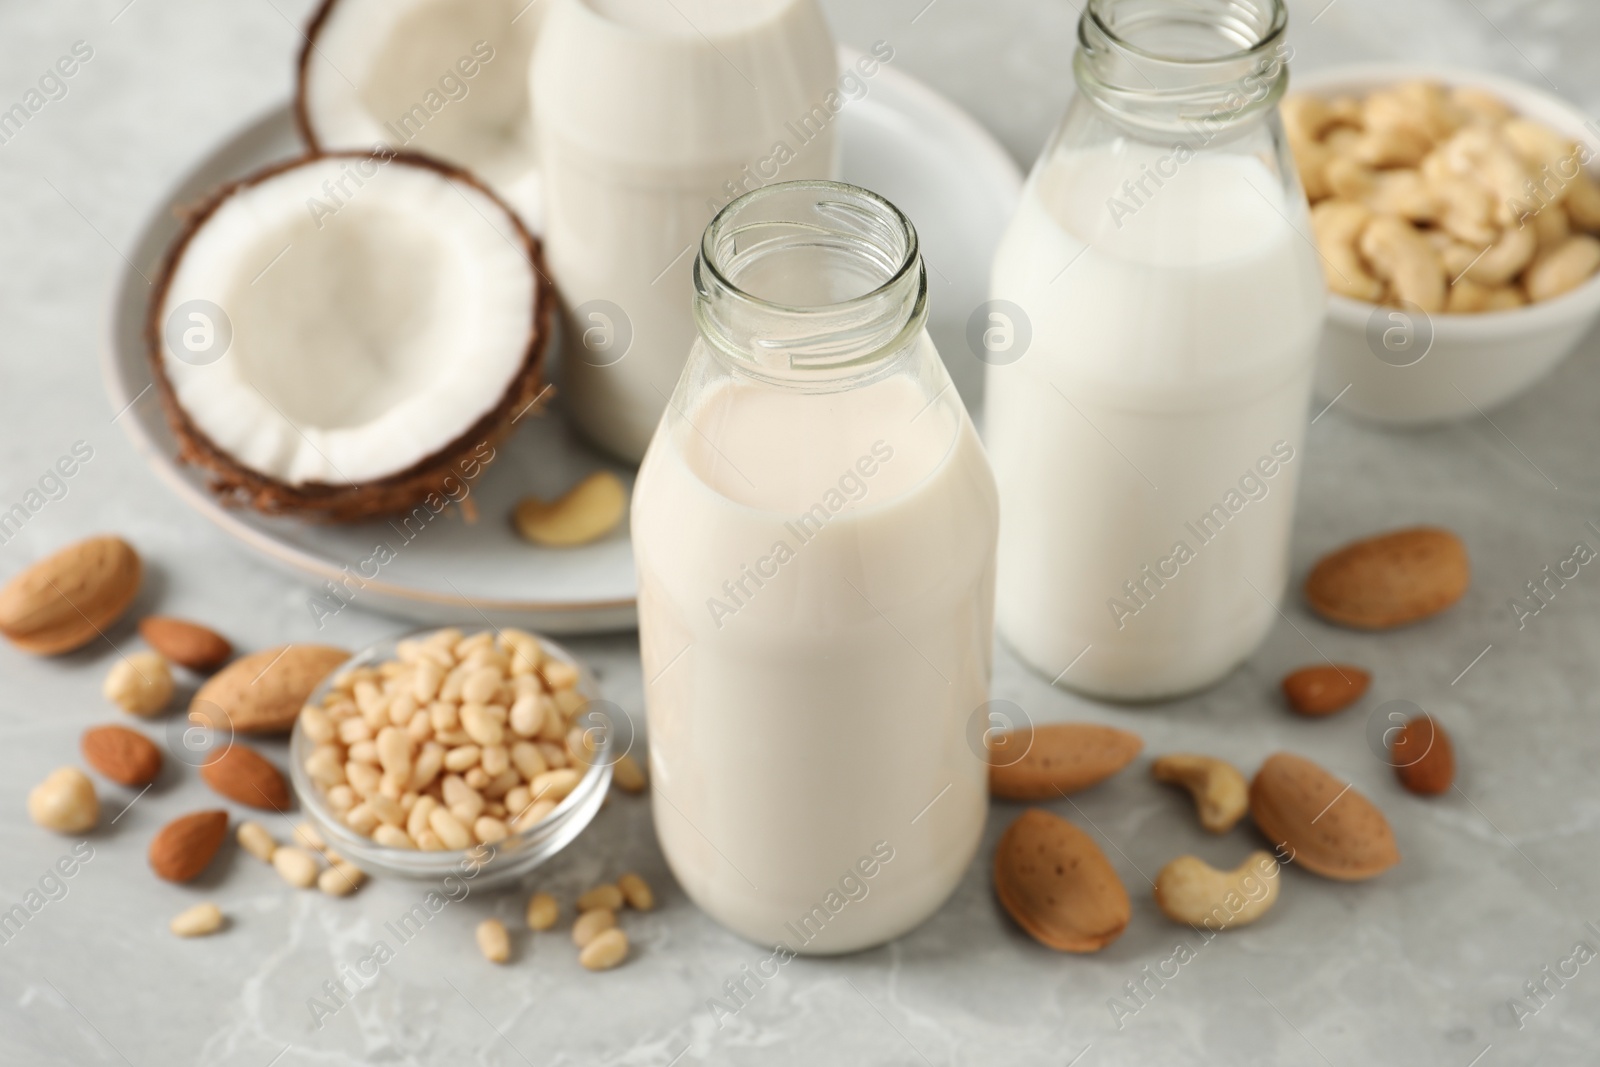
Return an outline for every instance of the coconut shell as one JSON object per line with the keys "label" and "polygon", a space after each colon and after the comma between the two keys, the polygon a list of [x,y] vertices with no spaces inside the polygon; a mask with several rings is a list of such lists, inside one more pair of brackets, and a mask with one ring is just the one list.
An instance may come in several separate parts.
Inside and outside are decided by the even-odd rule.
{"label": "coconut shell", "polygon": [[[223,186],[185,215],[184,225],[170,247],[153,284],[145,322],[145,340],[155,386],[179,450],[179,461],[206,471],[211,489],[225,504],[249,507],[261,512],[327,522],[351,522],[409,512],[432,498],[447,504],[478,480],[494,457],[494,449],[511,434],[516,420],[537,400],[543,389],[542,367],[549,344],[556,293],[543,260],[542,247],[503,200],[471,173],[427,156],[405,152],[326,152],[275,164]],[[429,169],[481,192],[503,210],[532,266],[535,280],[534,315],[521,368],[509,381],[499,401],[444,447],[403,470],[373,481],[349,486],[311,482],[295,486],[239,463],[201,431],[178,401],[163,362],[162,312],[173,277],[191,241],[218,209],[238,193],[316,158],[384,159],[387,166],[411,166]],[[491,450],[487,460],[479,454],[485,444]]]}

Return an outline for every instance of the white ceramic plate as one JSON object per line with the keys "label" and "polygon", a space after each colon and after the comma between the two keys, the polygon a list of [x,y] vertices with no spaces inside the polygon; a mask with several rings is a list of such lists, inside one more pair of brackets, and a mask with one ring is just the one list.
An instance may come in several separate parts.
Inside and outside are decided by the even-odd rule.
{"label": "white ceramic plate", "polygon": [[[547,417],[528,420],[501,449],[501,456],[473,491],[480,519],[470,526],[457,515],[441,516],[419,532],[382,521],[342,526],[319,525],[220,506],[196,471],[176,463],[177,449],[153,390],[142,334],[149,285],[130,267],[116,291],[102,372],[118,419],[149,463],[183,500],[251,549],[318,588],[329,582],[355,591],[352,603],[432,624],[481,616],[561,634],[623,629],[634,626],[636,585],[626,524],[602,542],[560,551],[534,548],[514,535],[507,518],[515,501],[526,495],[555,496],[592,470],[611,465],[568,431],[557,405]],[[932,304],[930,328],[968,404],[976,402],[981,366],[965,347],[965,320],[986,295],[991,256],[1017,201],[1021,177],[1013,161],[973,119],[921,83],[885,65],[868,81],[868,94],[850,103],[840,115],[845,180],[880,192],[901,207],[918,227],[929,269]],[[130,259],[150,274],[179,227],[175,211],[222,183],[303,151],[286,106],[266,114],[223,143],[156,206]],[[379,546],[387,546],[394,557],[378,568]],[[853,64],[859,54],[841,49],[841,62]],[[615,467],[630,484],[633,471]]]}

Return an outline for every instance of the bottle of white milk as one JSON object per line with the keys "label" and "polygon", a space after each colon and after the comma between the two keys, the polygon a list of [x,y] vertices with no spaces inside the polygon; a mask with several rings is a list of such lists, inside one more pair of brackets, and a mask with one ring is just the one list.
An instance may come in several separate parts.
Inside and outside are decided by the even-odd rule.
{"label": "bottle of white milk", "polygon": [[991,658],[997,500],[985,452],[927,332],[927,280],[912,225],[886,200],[850,185],[815,181],[773,185],[734,201],[707,229],[695,267],[694,311],[700,334],[637,478],[632,513],[656,828],[667,859],[687,894],[712,916],[747,938],[798,953],[843,953],[887,941],[927,918],[952,892],[978,846],[985,818],[987,769],[982,742]]}
{"label": "bottle of white milk", "polygon": [[985,430],[1003,506],[996,618],[1003,638],[1033,667],[1061,685],[1111,700],[1157,699],[1200,689],[1219,680],[1252,652],[1272,624],[1284,585],[1314,352],[1324,310],[1324,286],[1303,200],[1275,111],[1287,83],[1284,9],[1280,0],[1193,0],[1182,5],[1128,0],[1089,0],[1073,65],[1079,93],[1037,163],[994,263],[989,314],[997,341],[987,356]]}
{"label": "bottle of white milk", "polygon": [[718,209],[743,192],[780,180],[837,177],[838,70],[834,44],[816,0],[554,0],[540,32],[531,71],[534,117],[544,194],[545,252],[565,309],[561,396],[567,412],[585,436],[618,458],[638,462],[674,387],[695,334],[691,313],[691,270],[699,237]]}

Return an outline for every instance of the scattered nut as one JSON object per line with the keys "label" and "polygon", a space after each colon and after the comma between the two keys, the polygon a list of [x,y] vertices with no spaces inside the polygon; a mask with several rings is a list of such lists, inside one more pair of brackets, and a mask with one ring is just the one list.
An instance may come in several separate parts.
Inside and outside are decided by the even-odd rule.
{"label": "scattered nut", "polygon": [[1225,833],[1235,825],[1248,809],[1248,786],[1243,774],[1230,764],[1216,758],[1190,754],[1171,754],[1157,759],[1152,766],[1152,774],[1160,782],[1182,785],[1193,797],[1202,827],[1213,833]]}
{"label": "scattered nut", "polygon": [[[1004,799],[1030,801],[1051,799],[1085,789],[1115,774],[1133,760],[1142,749],[1142,741],[1136,734],[1106,726],[1084,723],[1056,723],[1011,731],[991,739],[990,795]],[[1020,756],[1013,757],[1014,749],[1023,749]]]}
{"label": "scattered nut", "polygon": [[613,781],[620,789],[631,794],[641,794],[647,787],[646,775],[640,763],[630,754],[625,754],[613,765]]}
{"label": "scattered nut", "polygon": [[506,963],[510,956],[510,943],[508,930],[499,919],[490,918],[482,921],[476,928],[475,936],[478,947],[487,960],[497,963]]}
{"label": "scattered nut", "polygon": [[639,911],[648,911],[653,909],[654,905],[653,891],[640,875],[629,872],[620,877],[617,884],[628,906]]}
{"label": "scattered nut", "polygon": [[532,543],[547,547],[570,547],[590,543],[606,535],[621,522],[627,503],[627,491],[619,479],[608,471],[600,471],[588,476],[556,501],[547,502],[530,496],[517,505],[513,515],[513,523],[519,534]]}
{"label": "scattered nut", "polygon": [[146,717],[158,714],[166,709],[172,698],[175,687],[169,665],[162,656],[154,652],[140,651],[123,658],[113,666],[104,683],[103,693],[106,698],[130,714]]}
{"label": "scattered nut", "polygon": [[169,924],[170,931],[179,937],[202,937],[216,932],[223,926],[224,916],[219,907],[212,903],[203,903],[185,910],[173,918]]}
{"label": "scattered nut", "polygon": [[182,883],[195,879],[209,864],[226,838],[229,819],[227,812],[220,810],[207,810],[193,813],[174,819],[157,832],[149,847],[147,860],[155,874],[165,880]]}
{"label": "scattered nut", "polygon": [[138,629],[145,641],[169,660],[196,672],[207,673],[221,666],[232,654],[231,644],[216,632],[198,624],[171,617],[150,616],[141,620]]}
{"label": "scattered nut", "polygon": [[1391,746],[1391,758],[1402,786],[1415,794],[1429,796],[1446,792],[1453,782],[1455,765],[1452,742],[1444,729],[1433,717],[1424,714],[1410,719],[1396,734]]}
{"label": "scattered nut", "polygon": [[38,826],[64,834],[87,833],[98,821],[99,805],[92,781],[82,771],[72,767],[63,767],[54,771],[30,791],[27,802],[29,816]]}
{"label": "scattered nut", "polygon": [[1250,812],[1258,828],[1277,849],[1284,862],[1296,862],[1309,871],[1335,880],[1354,881],[1375,877],[1401,860],[1392,832],[1381,811],[1357,791],[1307,759],[1280,751],[1266,760],[1250,784]]}
{"label": "scattered nut", "polygon": [[242,849],[266,863],[272,863],[273,855],[279,846],[268,831],[260,824],[250,821],[241,822],[235,837]]}
{"label": "scattered nut", "polygon": [[1311,607],[1327,621],[1358,629],[1383,630],[1413,623],[1443,611],[1462,598],[1470,582],[1470,566],[1465,546],[1455,534],[1439,528],[1419,527],[1399,530],[1349,544],[1319,560],[1305,581],[1305,596]]}
{"label": "scattered nut", "polygon": [[0,588],[0,633],[22,650],[39,655],[54,655],[77,649],[96,639],[119,618],[136,596],[142,578],[142,563],[130,544],[116,537],[100,536],[77,542],[28,567]]}
{"label": "scattered nut", "polygon": [[615,926],[615,914],[611,909],[600,908],[584,912],[579,916],[573,927],[572,938],[575,944],[580,948],[587,946],[599,933]]}
{"label": "scattered nut", "polygon": [[313,855],[305,850],[294,846],[282,846],[275,850],[271,862],[282,878],[291,885],[297,888],[308,888],[317,882],[319,872],[317,862]]}
{"label": "scattered nut", "polygon": [[613,927],[597,934],[580,952],[579,961],[582,966],[591,971],[598,971],[610,969],[622,963],[627,956],[629,944],[624,932]]}
{"label": "scattered nut", "polygon": [[81,738],[80,749],[85,759],[95,770],[116,783],[140,789],[155,779],[159,773],[163,762],[161,750],[142,733],[119,725],[106,725],[88,729]]}
{"label": "scattered nut", "polygon": [[1018,816],[1002,837],[994,857],[993,882],[999,902],[1024,931],[1042,944],[1057,951],[1094,952],[1113,942],[1123,932],[1131,915],[1131,905],[1124,886],[1092,838],[1067,821],[1035,807]]}
{"label": "scattered nut", "polygon": [[200,777],[216,793],[239,804],[271,811],[286,812],[290,806],[290,792],[286,781],[277,767],[253,749],[236,741],[214,753],[200,768]]}
{"label": "scattered nut", "polygon": [[335,862],[318,876],[317,883],[319,890],[331,896],[342,897],[354,892],[365,881],[366,875],[361,870],[346,862]]}
{"label": "scattered nut", "polygon": [[620,910],[624,903],[624,892],[615,884],[601,884],[593,887],[578,897],[576,904],[577,910],[582,913],[598,909],[606,909],[614,912]]}
{"label": "scattered nut", "polygon": [[1368,689],[1371,679],[1370,673],[1360,668],[1346,664],[1319,664],[1298,669],[1285,677],[1280,686],[1291,708],[1300,714],[1312,717],[1320,717],[1334,713],[1358,701]]}
{"label": "scattered nut", "polygon": [[1280,889],[1279,864],[1271,854],[1257,850],[1233,871],[1220,871],[1191,855],[1180,856],[1163,867],[1155,880],[1154,893],[1157,904],[1169,918],[1188,925],[1217,930],[1254,923],[1275,904]]}
{"label": "scattered nut", "polygon": [[536,893],[529,898],[526,911],[526,920],[529,928],[538,931],[549,930],[558,922],[560,911],[558,901],[549,893]]}

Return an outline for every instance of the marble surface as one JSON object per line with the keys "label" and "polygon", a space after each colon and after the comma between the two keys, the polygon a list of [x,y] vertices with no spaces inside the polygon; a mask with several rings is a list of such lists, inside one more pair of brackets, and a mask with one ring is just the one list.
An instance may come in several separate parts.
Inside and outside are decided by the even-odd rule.
{"label": "marble surface", "polygon": [[[659,909],[626,919],[636,955],[618,972],[586,974],[562,935],[518,936],[513,965],[495,969],[477,956],[470,932],[488,914],[518,925],[522,895],[477,893],[447,907],[319,1030],[306,1001],[359,960],[420,891],[399,882],[373,884],[348,901],[288,891],[269,870],[231,849],[195,887],[172,888],[148,876],[143,850],[161,822],[212,801],[189,768],[174,768],[143,798],[109,786],[92,856],[0,951],[0,1062],[8,1065],[679,1064],[1439,1064],[1588,1064],[1600,1059],[1600,962],[1569,962],[1578,941],[1600,947],[1600,656],[1600,578],[1586,571],[1521,630],[1508,602],[1600,519],[1600,341],[1594,338],[1548,382],[1486,419],[1423,432],[1379,432],[1329,411],[1311,430],[1294,555],[1297,577],[1322,550],[1370,530],[1422,520],[1461,530],[1474,554],[1475,585],[1460,608],[1427,625],[1380,639],[1326,628],[1293,602],[1263,647],[1218,688],[1189,700],[1140,710],[1105,708],[1053,689],[1000,650],[993,692],[1040,719],[1114,722],[1144,734],[1147,756],[1115,780],[1054,807],[1096,835],[1134,898],[1134,918],[1124,937],[1093,958],[1063,957],[1032,944],[995,907],[986,862],[1013,809],[996,805],[983,849],[953,898],[927,925],[887,947],[840,960],[791,962],[732,1018],[715,1019],[706,1002],[765,953],[721,930],[682,897],[663,865],[644,801],[620,797],[537,881],[568,899],[592,881],[637,868],[658,887]],[[8,105],[79,39],[94,57],[0,154],[0,323],[0,503],[18,501],[77,440],[94,456],[0,553],[0,575],[58,543],[104,529],[130,537],[151,564],[140,606],[208,619],[247,648],[314,636],[302,589],[237,549],[169,496],[128,447],[100,390],[97,363],[105,306],[125,245],[160,192],[224,133],[286,95],[304,0],[87,0],[0,8],[0,97]],[[1202,841],[1180,796],[1146,780],[1148,754],[1186,747],[1225,753],[1247,768],[1280,746],[1302,751],[1346,777],[1390,814],[1406,862],[1373,884],[1341,885],[1289,870],[1278,906],[1262,924],[1203,943],[1156,912],[1146,878],[1184,850],[1229,866],[1258,842],[1245,831]],[[907,68],[967,107],[1028,163],[1068,97],[1075,4],[1041,0],[831,0],[827,6],[843,41],[892,40]],[[1600,108],[1600,9],[1581,0],[1312,0],[1294,4],[1296,62],[1413,57],[1491,67]],[[106,644],[55,660],[0,653],[0,904],[19,903],[76,844],[33,827],[22,815],[26,790],[51,767],[72,762],[82,728],[112,718],[97,689],[115,654]],[[1455,733],[1460,790],[1427,802],[1402,793],[1364,738],[1368,710],[1395,698],[1424,705]],[[1280,675],[1323,654],[1368,664],[1378,679],[1364,706],[1326,723],[1292,719],[1273,696]],[[643,690],[631,635],[573,642],[597,667],[607,696],[638,717]],[[225,935],[186,943],[165,932],[167,918],[199,899],[216,899],[231,917]],[[353,609],[337,616],[328,636],[353,647],[397,629],[397,622]],[[1535,1015],[1524,984],[1541,980],[1549,990]],[[1180,942],[1195,953],[1174,975],[1169,959]],[[122,648],[135,640],[125,623],[108,636]]]}

